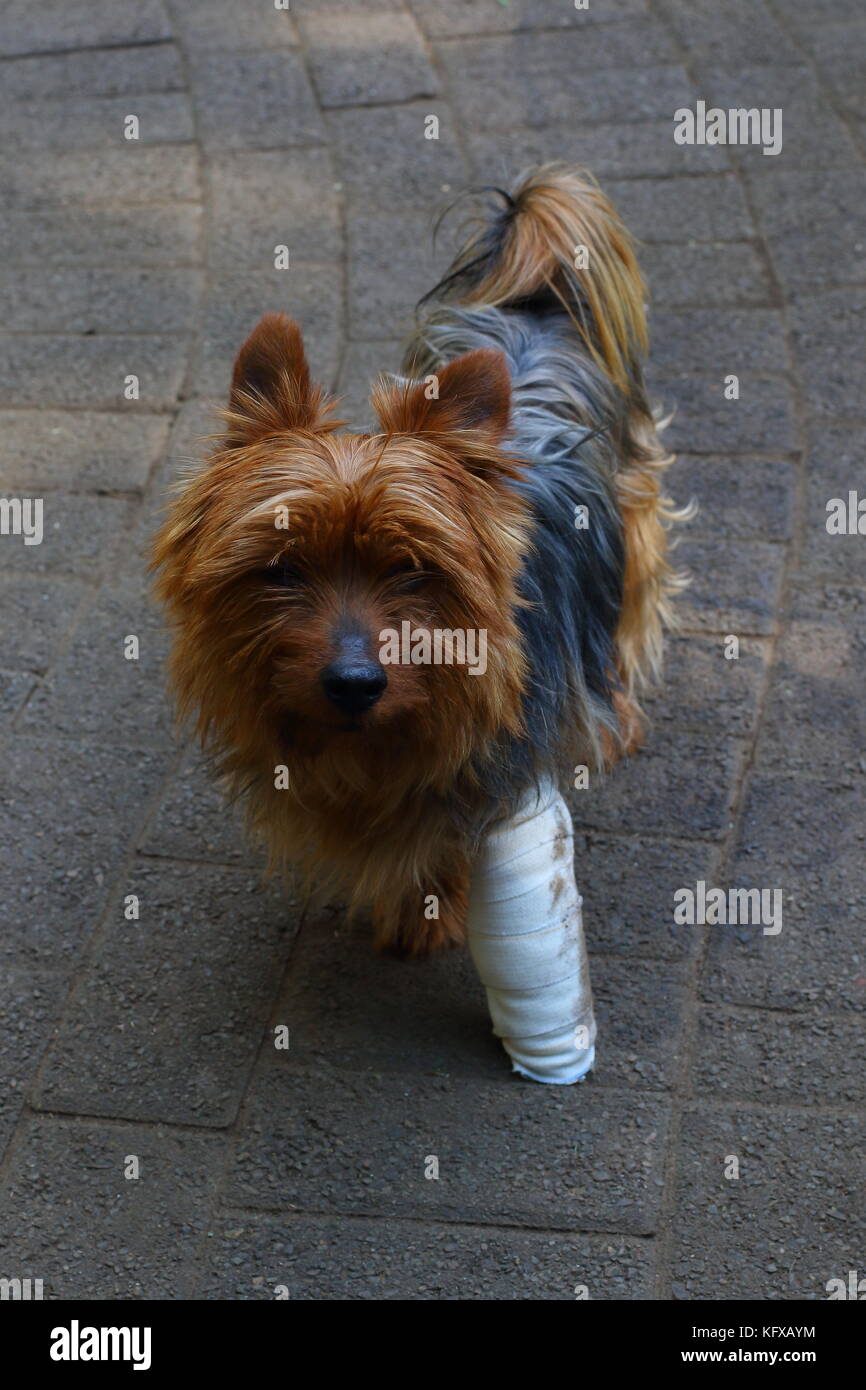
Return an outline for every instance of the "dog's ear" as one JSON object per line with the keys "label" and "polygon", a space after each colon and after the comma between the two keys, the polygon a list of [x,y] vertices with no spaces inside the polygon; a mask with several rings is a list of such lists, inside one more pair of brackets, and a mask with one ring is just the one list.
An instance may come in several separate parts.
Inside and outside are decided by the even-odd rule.
{"label": "dog's ear", "polygon": [[326,412],[321,389],[312,385],[301,333],[297,324],[285,314],[269,313],[264,315],[241,348],[234,365],[229,403],[228,432],[234,442],[245,443],[266,431],[277,429],[316,429]]}
{"label": "dog's ear", "polygon": [[400,386],[383,378],[373,387],[372,402],[384,431],[390,433],[437,434],[477,431],[490,443],[498,444],[508,429],[511,398],[510,378],[504,354],[494,349],[477,349],[456,358],[437,373],[421,381]]}

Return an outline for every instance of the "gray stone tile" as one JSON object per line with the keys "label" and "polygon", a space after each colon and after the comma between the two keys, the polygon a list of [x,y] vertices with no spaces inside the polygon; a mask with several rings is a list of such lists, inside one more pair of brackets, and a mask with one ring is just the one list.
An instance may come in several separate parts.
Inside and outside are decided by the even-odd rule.
{"label": "gray stone tile", "polygon": [[159,754],[109,748],[106,739],[87,743],[73,743],[57,739],[51,730],[32,738],[17,738],[6,746],[0,769],[0,813],[3,819],[4,854],[0,900],[0,950],[6,962],[65,968],[75,959],[82,939],[95,925],[109,888],[109,877],[120,869],[131,837],[164,771],[164,758]]}
{"label": "gray stone tile", "polygon": [[692,1085],[705,1097],[731,1098],[755,1103],[809,1105],[863,1105],[866,1095],[861,1058],[863,1019],[860,1015],[815,1013],[791,1014],[704,1006],[700,1012]]}
{"label": "gray stone tile", "polygon": [[[392,202],[395,212],[402,212],[409,205],[428,216],[432,227],[436,207],[450,203],[468,184],[467,170],[459,145],[459,135],[454,117],[447,106],[430,101],[394,106],[333,110],[329,117],[341,182],[348,199],[347,220],[350,226],[356,212]],[[439,116],[438,139],[426,139],[427,117]]]}
{"label": "gray stone tile", "polygon": [[[662,1148],[666,1126],[666,1106],[654,1097],[609,1091],[588,1082],[573,1088],[552,1088],[516,1081],[510,1086],[322,1070],[303,1078],[272,1064],[258,1074],[250,1100],[249,1124],[241,1140],[229,1179],[227,1201],[245,1207],[421,1217],[476,1223],[541,1225],[548,1228],[651,1233],[656,1225]],[[431,1155],[439,1158],[439,1181],[425,1181],[425,1160]]]}
{"label": "gray stone tile", "polygon": [[553,159],[560,159],[589,168],[598,179],[723,172],[731,167],[730,156],[724,146],[677,146],[673,139],[673,120],[648,118],[639,123],[618,121],[614,116],[604,122],[582,121],[578,127],[570,118],[548,123],[539,128],[487,126],[466,130],[465,136],[469,149],[474,180],[480,183],[506,181],[525,167]]}
{"label": "gray stone tile", "polygon": [[717,176],[689,178],[646,178],[610,182],[604,188],[634,236],[643,242],[707,242],[718,243],[743,241],[753,235],[754,228],[736,174],[721,173]]}
{"label": "gray stone tile", "polygon": [[[5,665],[25,671],[41,672],[53,662],[68,630],[73,624],[80,608],[91,593],[89,586],[82,580],[35,575],[5,573],[0,578],[0,637]],[[2,537],[4,546],[10,539],[17,546],[22,544],[19,537]]]}
{"label": "gray stone tile", "polygon": [[[706,370],[715,369],[716,377],[681,374],[650,378],[654,397],[661,400],[665,412],[674,414],[664,436],[664,443],[675,451],[716,454],[726,452],[795,452],[800,442],[794,419],[792,390],[785,380],[756,376],[738,371],[739,365],[735,353],[730,360],[709,358],[694,365]],[[725,399],[726,379],[731,374],[739,378],[739,399]]]}
{"label": "gray stone tile", "polygon": [[673,144],[673,110],[692,101],[693,89],[683,69],[670,60],[664,39],[658,43],[662,53],[656,59],[648,51],[637,57],[642,41],[642,27],[628,24],[617,26],[617,50],[610,45],[607,25],[589,33],[524,34],[515,36],[438,44],[437,53],[449,79],[452,95],[466,128],[540,127],[553,122],[640,122],[667,118],[671,121],[671,139]]}
{"label": "gray stone tile", "polygon": [[201,209],[190,202],[171,205],[140,205],[132,209],[117,207],[66,207],[61,220],[51,207],[21,212],[0,212],[0,254],[5,265],[70,266],[74,265],[129,266],[132,259],[136,266],[184,266],[197,264]]}
{"label": "gray stone tile", "polygon": [[338,262],[342,245],[339,207],[332,161],[319,150],[274,151],[212,154],[208,167],[209,201],[207,258],[210,266],[227,272],[243,267],[273,270],[277,244],[289,247],[290,266],[307,262]]}
{"label": "gray stone tile", "polygon": [[866,712],[863,707],[862,692],[866,671],[866,605],[843,612],[829,613],[820,609],[793,614],[783,630],[761,727],[757,757],[764,766],[771,766],[775,750],[784,748],[786,759],[794,758],[804,768],[810,767],[821,776],[832,777],[840,767],[864,769],[863,751],[866,747]]}
{"label": "gray stone tile", "polygon": [[174,333],[187,331],[194,321],[204,282],[198,270],[70,268],[16,268],[0,272],[0,314],[6,333],[96,334],[101,333]]}
{"label": "gray stone tile", "polygon": [[804,584],[829,581],[847,585],[866,584],[866,538],[860,533],[830,534],[826,526],[836,508],[827,509],[829,503],[842,501],[847,509],[850,504],[849,493],[854,491],[860,499],[864,496],[862,461],[866,444],[866,426],[841,424],[829,420],[816,422],[811,431],[813,440],[807,455],[807,488],[800,570]]}
{"label": "gray stone tile", "polygon": [[324,139],[324,128],[301,58],[293,50],[278,49],[264,52],[226,52],[206,50],[192,53],[192,82],[201,139],[206,147],[218,149],[271,149],[315,144]]}
{"label": "gray stone tile", "polygon": [[105,497],[95,497],[53,492],[43,499],[43,537],[40,544],[27,546],[21,537],[2,537],[0,552],[10,566],[27,575],[64,577],[72,575],[96,582],[105,571],[130,530],[133,508],[131,501]]}
{"label": "gray stone tile", "polygon": [[810,0],[808,7],[801,9],[793,7],[786,11],[785,18],[787,24],[796,31],[801,43],[809,47],[814,33],[822,27],[823,23],[842,22],[848,20],[858,20],[862,18],[862,6],[859,0]]}
{"label": "gray stone tile", "polygon": [[645,1240],[606,1236],[565,1236],[403,1222],[301,1217],[274,1218],[242,1216],[221,1219],[208,1246],[208,1267],[198,1296],[218,1300],[273,1299],[278,1286],[288,1289],[291,1300],[482,1300],[561,1301],[574,1299],[579,1285],[590,1299],[649,1299],[652,1287],[651,1250]]}
{"label": "gray stone tile", "polygon": [[32,98],[116,96],[123,97],[133,93],[183,91],[185,84],[178,50],[169,43],[122,48],[92,49],[6,61],[3,66],[4,96],[7,101]]}
{"label": "gray stone tile", "polygon": [[588,790],[570,792],[569,802],[577,830],[601,830],[704,838],[721,837],[728,830],[731,800],[741,756],[740,746],[731,739],[721,743],[702,734],[673,730],[659,730],[648,741],[643,750],[616,768],[604,783]]}
{"label": "gray stone tile", "polygon": [[[181,1299],[191,1296],[222,1166],[225,1143],[220,1137],[167,1132],[161,1128],[114,1126],[91,1120],[75,1124],[40,1117],[31,1122],[12,1159],[0,1205],[2,1228],[0,1255],[4,1268],[39,1271],[46,1299]],[[130,1157],[138,1158],[139,1178],[127,1178]]]}
{"label": "gray stone tile", "polygon": [[741,372],[786,371],[788,364],[782,319],[778,311],[765,309],[735,310],[677,310],[657,309],[650,314],[651,360],[654,370],[669,372],[693,370],[696,364],[734,363],[730,370]]}
{"label": "gray stone tile", "polygon": [[579,10],[573,6],[552,7],[547,0],[511,0],[508,5],[490,5],[484,0],[439,0],[435,6],[430,6],[426,0],[409,0],[419,25],[432,37],[446,39],[473,35],[502,33],[535,29],[580,28],[600,23],[645,21],[649,13],[648,0],[595,0],[587,9]]}
{"label": "gray stone tile", "polygon": [[493,1036],[484,994],[467,951],[457,950],[426,960],[412,961],[374,954],[367,925],[348,925],[340,912],[326,912],[315,917],[302,931],[284,987],[272,1015],[271,1024],[288,1027],[290,1048],[276,1058],[289,1071],[305,1073],[322,1065],[346,1072],[426,1077],[447,1076],[508,1085],[510,1066],[501,1045]]}
{"label": "gray stone tile", "polygon": [[658,962],[611,959],[604,957],[591,960],[591,974],[598,1028],[597,1059],[593,1077],[598,1086],[604,1085],[669,1090],[675,1082],[681,1047],[684,1011],[687,995],[687,982],[683,965],[669,961]]}
{"label": "gray stone tile", "polygon": [[413,324],[415,304],[438,280],[448,261],[433,245],[433,220],[427,212],[364,209],[352,216],[347,227],[348,253],[348,311],[350,336],[358,340],[379,338],[390,339],[407,336]]}
{"label": "gray stone tile", "polygon": [[[734,68],[743,65],[776,64],[799,61],[798,49],[776,20],[763,0],[729,0],[721,7],[712,0],[664,0],[663,8],[693,60],[718,61],[721,54]],[[764,105],[758,92],[750,105]]]}
{"label": "gray stone tile", "polygon": [[125,140],[120,148],[85,151],[62,151],[47,149],[29,152],[26,161],[8,151],[0,155],[0,177],[4,186],[6,210],[56,208],[58,204],[126,203],[132,205],[161,201],[173,202],[200,199],[197,152],[192,145],[150,145]]}
{"label": "gray stone tile", "polygon": [[423,96],[435,96],[439,88],[438,78],[431,65],[419,30],[409,14],[379,10],[373,5],[360,14],[340,8],[301,11],[297,16],[301,35],[307,46],[310,65],[321,105],[326,108],[408,101]]}
{"label": "gray stone tile", "polygon": [[114,4],[109,0],[44,0],[37,12],[24,0],[8,0],[0,17],[0,53],[6,56],[43,51],[153,43],[171,38],[171,30],[166,12],[160,0],[140,0],[133,10]]}
{"label": "gray stone tile", "polygon": [[786,288],[821,287],[835,284],[866,280],[866,237],[860,235],[859,226],[865,199],[861,169],[852,168],[809,171],[777,169],[750,180],[776,270]]}
{"label": "gray stone tile", "polygon": [[34,678],[31,673],[23,671],[0,670],[0,730],[10,723],[27,698],[35,683]]}
{"label": "gray stone tile", "polygon": [[764,542],[706,539],[685,539],[676,554],[677,563],[692,575],[692,584],[678,599],[678,608],[685,627],[727,635],[768,635],[772,630],[779,599],[784,557],[782,547]]}
{"label": "gray stone tile", "polygon": [[753,245],[734,243],[679,245],[659,243],[645,246],[641,254],[641,261],[649,286],[652,302],[664,308],[712,309],[717,308],[766,308],[772,305],[773,288],[763,261]]}
{"label": "gray stone tile", "polygon": [[[863,1122],[861,1118],[824,1115],[820,1119],[786,1111],[722,1113],[705,1110],[685,1116],[678,1170],[678,1211],[674,1220],[675,1248],[671,1274],[687,1299],[825,1300],[828,1281],[862,1265],[863,1212],[854,1195],[863,1187]],[[739,1158],[739,1179],[725,1179],[726,1155]]]}
{"label": "gray stone tile", "polygon": [[690,523],[686,534],[707,532],[715,537],[754,538],[777,542],[789,539],[792,531],[792,514],[796,482],[795,468],[788,462],[741,458],[727,459],[683,454],[679,456],[669,475],[671,489],[678,500],[696,499],[700,509],[695,519]]}
{"label": "gray stone tile", "polygon": [[787,594],[786,615],[797,620],[824,622],[829,626],[850,631],[853,638],[851,651],[859,661],[860,632],[866,600],[866,587],[857,587],[856,578],[853,583],[828,577],[818,579],[801,565],[791,575]]}
{"label": "gray stone tile", "polygon": [[662,24],[650,15],[634,16],[622,15],[619,22],[602,26],[587,24],[560,32],[537,32],[526,30],[514,34],[473,39],[455,35],[453,42],[441,42],[438,46],[446,62],[450,62],[452,52],[458,52],[478,61],[482,53],[487,55],[492,78],[510,55],[512,67],[518,81],[540,69],[545,60],[552,63],[557,77],[561,72],[585,69],[599,70],[638,67],[676,61],[676,51]]}
{"label": "gray stone tile", "polygon": [[858,15],[859,23],[846,22],[814,25],[809,35],[808,47],[821,69],[823,77],[841,107],[857,117],[862,115],[862,90],[866,70],[863,59],[866,30],[862,9]]}
{"label": "gray stone tile", "polygon": [[766,644],[746,637],[740,641],[739,656],[735,659],[725,658],[725,643],[722,637],[709,638],[691,635],[670,637],[666,640],[664,673],[659,691],[642,701],[654,727],[674,726],[721,738],[729,736],[750,736],[758,717],[758,703],[767,661]]}
{"label": "gray stone tile", "polygon": [[[36,1108],[77,1114],[96,1113],[110,1118],[220,1127],[234,1122],[297,923],[297,908],[274,887],[264,889],[259,876],[223,869],[145,863],[139,859],[131,866],[120,893],[110,904],[105,930],[80,977],[48,1058],[35,1100]],[[125,921],[124,902],[129,893],[139,898],[139,921]]]}
{"label": "gray stone tile", "polygon": [[864,784],[861,769],[840,765],[829,780],[808,763],[803,769],[796,754],[775,748],[772,769],[787,765],[791,770],[769,775],[760,764],[749,785],[731,886],[782,891],[782,931],[775,935],[764,935],[761,926],[712,927],[710,945],[702,992],[707,1002],[777,1009],[823,1008],[862,1011],[866,1006],[866,966],[861,929],[866,898],[863,891]]}
{"label": "gray stone tile", "polygon": [[0,1160],[4,1155],[24,1106],[31,1082],[53,1029],[58,1009],[62,1004],[64,985],[63,976],[51,971],[12,968],[4,970],[0,984]]}
{"label": "gray stone tile", "polygon": [[[103,737],[131,748],[171,747],[174,742],[174,719],[166,694],[165,658],[168,642],[162,615],[149,597],[147,585],[127,582],[120,586],[108,582],[81,622],[69,646],[27,707],[21,726],[34,736],[47,727],[64,738]],[[139,659],[125,659],[125,646],[129,636],[138,637]]]}
{"label": "gray stone tile", "polygon": [[221,793],[212,768],[198,750],[193,749],[168,785],[141,846],[143,854],[152,856],[241,865],[257,864],[263,870],[264,856],[261,847],[252,845],[246,836],[240,806],[228,803]]}
{"label": "gray stone tile", "polygon": [[406,8],[406,0],[375,0],[375,4],[371,5],[369,0],[320,0],[316,8],[316,13],[339,12],[351,14],[364,13],[374,9],[378,12],[404,12]]}
{"label": "gray stone tile", "polygon": [[[779,155],[765,156],[760,145],[731,146],[735,158],[757,176],[792,165],[801,168],[825,168],[829,165],[853,166],[857,163],[858,153],[844,124],[829,108],[813,71],[801,63],[747,65],[731,63],[719,55],[697,68],[699,95],[710,104],[726,108],[780,108],[783,113],[782,124],[783,146]],[[694,107],[691,99],[682,104]]]}
{"label": "gray stone tile", "polygon": [[[613,952],[633,960],[646,959],[673,962],[689,959],[697,943],[694,933],[673,923],[674,894],[677,889],[709,874],[718,852],[714,846],[699,843],[680,844],[660,836],[620,835],[581,830],[578,824],[575,840],[575,866],[579,888],[584,900],[583,917],[589,952]],[[580,804],[571,799],[576,820]]]}
{"label": "gray stone tile", "polygon": [[799,361],[804,392],[808,405],[818,418],[844,414],[858,416],[863,414],[864,367],[860,351],[866,315],[866,290],[839,289],[796,298],[789,309],[795,352]]}
{"label": "gray stone tile", "polygon": [[[0,407],[32,406],[51,409],[65,407],[151,413],[174,407],[184,376],[190,346],[183,336],[69,335],[30,334],[26,335],[0,334]],[[125,379],[132,374],[139,378],[139,401],[124,400]]]}
{"label": "gray stone tile", "polygon": [[143,92],[129,96],[32,99],[0,107],[0,136],[4,144],[24,149],[46,149],[79,151],[87,149],[122,149],[134,142],[125,140],[126,120],[129,115],[137,115],[139,122],[138,141],[141,145],[188,142],[194,138],[193,116],[188,94],[178,92]]}
{"label": "gray stone tile", "polygon": [[218,48],[234,53],[246,50],[268,50],[295,45],[297,41],[292,21],[291,9],[277,9],[273,3],[238,6],[234,0],[185,0],[173,11],[173,22],[178,39],[194,53]]}
{"label": "gray stone tile", "polygon": [[4,443],[4,456],[0,466],[0,484],[5,490],[51,488],[87,491],[142,491],[155,460],[166,446],[170,422],[167,416],[41,409],[0,411],[0,430]]}

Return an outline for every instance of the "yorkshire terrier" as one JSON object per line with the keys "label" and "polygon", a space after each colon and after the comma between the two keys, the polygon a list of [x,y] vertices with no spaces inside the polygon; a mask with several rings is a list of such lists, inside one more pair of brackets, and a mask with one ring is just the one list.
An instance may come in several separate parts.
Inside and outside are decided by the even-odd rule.
{"label": "yorkshire terrier", "polygon": [[646,348],[645,289],[628,231],[589,175],[566,165],[545,165],[524,176],[512,193],[484,189],[492,200],[443,280],[422,300],[401,376],[379,378],[370,397],[379,423],[374,432],[344,432],[321,388],[312,384],[299,327],[283,314],[265,314],[236,357],[224,431],[208,462],[184,482],[154,546],[159,590],[175,625],[172,672],[181,712],[196,711],[199,731],[277,863],[297,863],[372,912],[377,946],[419,955],[463,941],[472,860],[489,829],[510,816],[535,784],[572,777],[576,764],[599,770],[641,739],[640,687],[657,675],[671,595],[681,581],[668,562],[667,529],[679,515],[660,486],[671,457],[661,446],[642,379]]}

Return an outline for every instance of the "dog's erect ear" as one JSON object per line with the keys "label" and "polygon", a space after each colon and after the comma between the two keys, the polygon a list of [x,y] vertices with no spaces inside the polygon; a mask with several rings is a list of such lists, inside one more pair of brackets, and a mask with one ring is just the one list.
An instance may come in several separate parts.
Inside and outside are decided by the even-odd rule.
{"label": "dog's erect ear", "polygon": [[229,435],[238,442],[247,442],[266,430],[281,429],[315,429],[321,421],[324,411],[322,390],[312,385],[301,333],[297,324],[283,313],[265,314],[241,348],[234,365],[229,404]]}
{"label": "dog's erect ear", "polygon": [[384,430],[391,433],[436,434],[475,430],[485,435],[490,443],[498,444],[507,430],[509,422],[511,389],[508,369],[503,353],[492,349],[477,349],[456,358],[434,376],[402,386],[383,378],[373,389],[372,402]]}

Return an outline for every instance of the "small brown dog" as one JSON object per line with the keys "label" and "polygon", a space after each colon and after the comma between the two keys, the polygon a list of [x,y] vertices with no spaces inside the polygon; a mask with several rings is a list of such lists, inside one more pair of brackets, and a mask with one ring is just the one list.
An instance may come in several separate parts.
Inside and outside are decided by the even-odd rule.
{"label": "small brown dog", "polygon": [[[659,490],[666,464],[643,387],[644,287],[625,228],[594,184],[567,165],[534,170],[483,222],[425,306],[401,379],[380,380],[371,396],[381,427],[374,433],[341,433],[321,390],[311,384],[299,328],[283,315],[265,315],[237,356],[224,435],[207,464],[185,482],[154,547],[160,591],[177,628],[171,668],[182,712],[197,711],[199,729],[278,862],[298,861],[373,909],[377,943],[417,954],[462,941],[471,861],[486,830],[510,814],[530,787],[582,764],[597,767],[633,742],[641,723],[634,690],[658,668],[668,595],[678,582],[666,559],[666,523],[678,516]],[[429,894],[441,904],[438,919],[423,913]]]}

